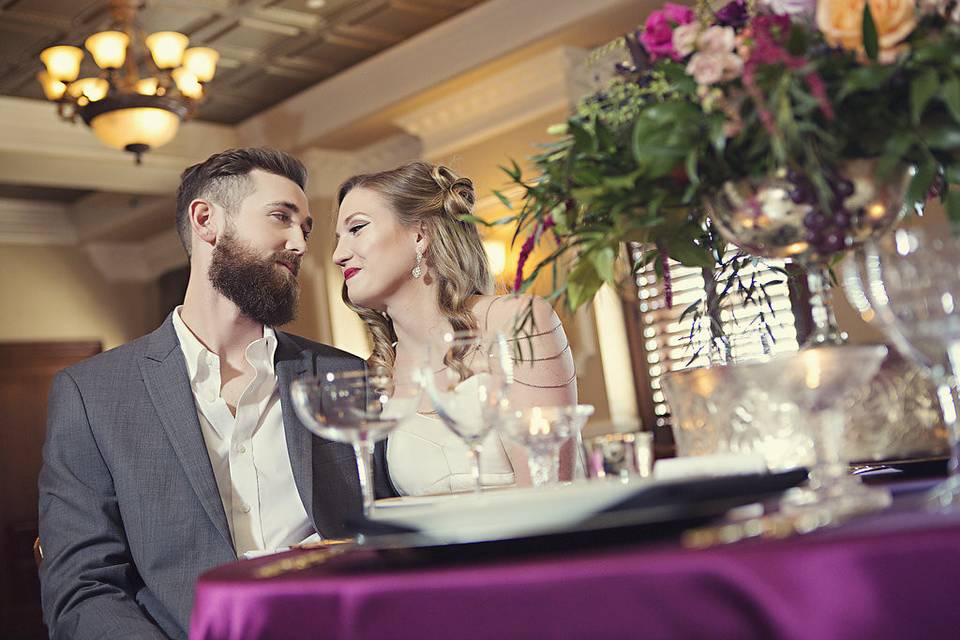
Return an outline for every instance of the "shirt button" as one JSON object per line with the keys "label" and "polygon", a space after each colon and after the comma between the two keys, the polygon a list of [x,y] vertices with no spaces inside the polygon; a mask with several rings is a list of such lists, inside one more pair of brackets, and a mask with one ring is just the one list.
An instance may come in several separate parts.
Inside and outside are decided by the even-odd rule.
{"label": "shirt button", "polygon": [[238,453],[242,454],[246,453],[247,450],[245,446],[241,444],[237,448]]}
{"label": "shirt button", "polygon": [[247,504],[243,504],[242,506],[241,504],[241,511],[245,514],[249,513],[251,511],[251,507]]}

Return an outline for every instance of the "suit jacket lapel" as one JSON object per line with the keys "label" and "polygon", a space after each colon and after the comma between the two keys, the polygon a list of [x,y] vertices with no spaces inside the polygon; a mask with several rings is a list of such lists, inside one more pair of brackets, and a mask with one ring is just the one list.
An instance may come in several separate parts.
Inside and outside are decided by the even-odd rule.
{"label": "suit jacket lapel", "polygon": [[284,432],[295,483],[304,506],[316,525],[316,518],[314,514],[314,499],[313,447],[315,438],[301,423],[295,413],[290,393],[291,382],[299,376],[314,373],[313,356],[309,351],[301,351],[293,340],[283,333],[276,331],[278,345],[275,358],[275,369],[278,380]]}
{"label": "suit jacket lapel", "polygon": [[140,368],[146,387],[168,437],[184,470],[185,474],[212,522],[230,548],[234,548],[222,502],[201,430],[196,407],[185,363],[171,318],[153,333],[146,352],[140,361]]}

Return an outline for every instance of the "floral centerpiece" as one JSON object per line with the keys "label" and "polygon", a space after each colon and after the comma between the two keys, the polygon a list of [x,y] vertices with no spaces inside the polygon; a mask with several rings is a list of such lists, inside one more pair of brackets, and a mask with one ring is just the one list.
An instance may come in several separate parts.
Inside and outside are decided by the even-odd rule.
{"label": "floral centerpiece", "polygon": [[[524,192],[522,204],[504,223],[516,225],[516,240],[523,241],[514,289],[523,292],[546,267],[563,274],[554,278],[554,295],[573,310],[590,300],[604,282],[616,285],[619,262],[634,270],[652,262],[663,279],[669,305],[670,282],[667,258],[736,276],[736,268],[756,255],[812,256],[823,261],[850,246],[877,213],[859,191],[861,182],[871,189],[908,175],[900,201],[922,203],[932,193],[942,198],[951,217],[960,218],[960,192],[948,188],[960,180],[960,8],[958,0],[736,0],[718,7],[703,2],[694,7],[668,3],[648,16],[644,25],[610,46],[624,52],[613,79],[603,89],[584,97],[566,123],[551,128],[559,139],[533,158],[539,176],[529,180],[515,163],[505,171]],[[736,185],[776,179],[783,200],[803,208],[788,250],[776,253],[741,242],[742,253],[733,261],[722,262],[725,225],[712,201],[725,194],[733,199]],[[532,249],[546,237],[550,238],[550,253],[536,265],[527,264]],[[640,256],[622,251],[626,242],[646,247]],[[748,198],[739,205],[758,209],[767,205]],[[860,161],[857,172],[848,168],[850,161]]]}

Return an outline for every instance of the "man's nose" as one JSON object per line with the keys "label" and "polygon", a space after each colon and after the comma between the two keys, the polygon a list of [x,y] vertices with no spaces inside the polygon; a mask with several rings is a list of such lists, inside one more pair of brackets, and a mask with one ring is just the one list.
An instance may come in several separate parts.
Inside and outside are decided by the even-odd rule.
{"label": "man's nose", "polygon": [[301,228],[295,227],[288,237],[285,247],[288,250],[293,251],[301,255],[305,253],[307,248],[306,236]]}

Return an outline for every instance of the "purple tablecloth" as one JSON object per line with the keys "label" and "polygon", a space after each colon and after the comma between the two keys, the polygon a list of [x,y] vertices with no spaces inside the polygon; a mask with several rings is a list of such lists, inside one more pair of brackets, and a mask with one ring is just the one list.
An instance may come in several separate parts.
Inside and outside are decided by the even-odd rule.
{"label": "purple tablecloth", "polygon": [[876,516],[868,521],[787,540],[747,542],[704,550],[689,550],[667,545],[570,552],[548,556],[429,568],[345,570],[335,561],[297,570],[294,563],[311,561],[310,552],[292,552],[280,558],[288,569],[279,573],[278,557],[241,562],[207,572],[198,583],[191,630],[193,639],[302,638],[360,639],[375,638],[591,638],[760,638],[863,639],[960,638],[960,517],[921,514]]}

